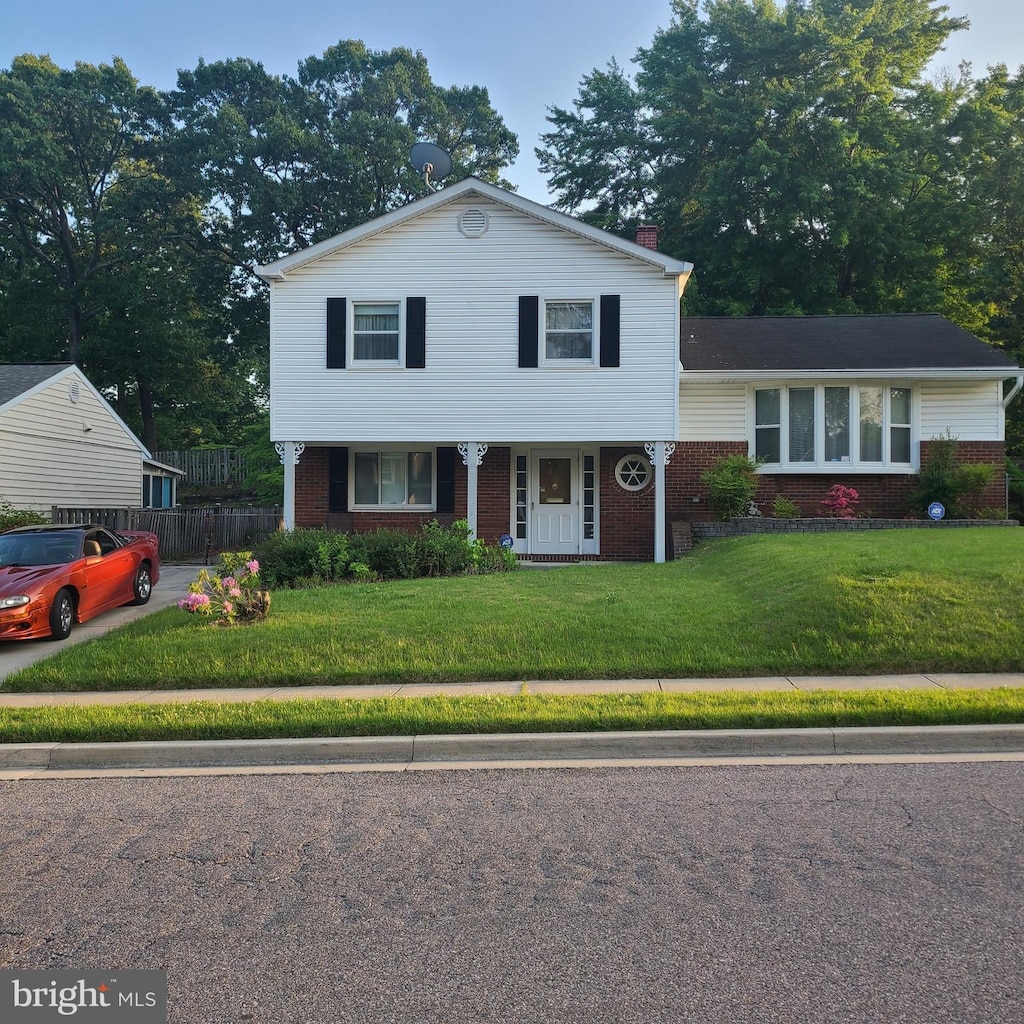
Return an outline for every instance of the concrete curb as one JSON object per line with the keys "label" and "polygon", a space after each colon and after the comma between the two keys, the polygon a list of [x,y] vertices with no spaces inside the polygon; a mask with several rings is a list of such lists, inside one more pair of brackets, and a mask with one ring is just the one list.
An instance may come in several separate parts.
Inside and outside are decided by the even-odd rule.
{"label": "concrete curb", "polygon": [[44,743],[0,746],[0,770],[17,771],[36,770],[59,772],[87,769],[173,769],[299,765],[404,765],[485,762],[528,762],[570,760],[704,759],[758,757],[824,757],[868,755],[1024,753],[1024,725],[956,726],[813,729],[442,735],[297,739],[184,741],[111,743]]}

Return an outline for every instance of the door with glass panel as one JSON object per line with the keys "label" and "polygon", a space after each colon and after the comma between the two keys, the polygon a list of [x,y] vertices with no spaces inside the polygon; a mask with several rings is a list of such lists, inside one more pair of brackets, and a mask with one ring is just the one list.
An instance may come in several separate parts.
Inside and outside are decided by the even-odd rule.
{"label": "door with glass panel", "polygon": [[531,533],[530,550],[532,554],[577,554],[580,550],[579,452],[565,450],[535,451],[532,455]]}

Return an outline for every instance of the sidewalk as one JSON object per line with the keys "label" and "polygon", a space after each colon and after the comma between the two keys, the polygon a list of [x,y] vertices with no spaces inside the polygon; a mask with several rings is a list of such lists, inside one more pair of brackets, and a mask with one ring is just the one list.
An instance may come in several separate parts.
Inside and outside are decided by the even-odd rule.
{"label": "sidewalk", "polygon": [[[381,737],[142,743],[90,743],[0,744],[0,781],[39,778],[84,778],[115,774],[131,777],[218,773],[388,771],[516,767],[594,767],[610,765],[657,765],[845,763],[947,759],[1024,760],[1024,725],[983,726],[568,733]],[[350,698],[411,698],[441,695],[580,694],[666,692],[959,689],[1024,688],[1024,673],[984,674],[928,673],[891,676],[632,679],[622,680],[520,680],[443,684],[389,683],[370,685],[48,693],[0,693],[0,706],[8,708],[276,700]],[[117,609],[74,629],[69,641],[37,641],[0,645],[0,678],[81,641],[172,604],[184,595],[199,566],[167,565],[148,605]]]}
{"label": "sidewalk", "polygon": [[913,675],[828,677],[769,677],[718,679],[548,680],[452,683],[345,685],[301,687],[239,688],[117,691],[109,692],[0,693],[0,707],[175,703],[195,701],[236,702],[267,700],[365,698],[491,695],[540,694],[602,694],[607,693],[743,691],[749,692],[888,689],[892,690],[1024,688],[1024,673],[986,674],[958,674],[938,673]]}

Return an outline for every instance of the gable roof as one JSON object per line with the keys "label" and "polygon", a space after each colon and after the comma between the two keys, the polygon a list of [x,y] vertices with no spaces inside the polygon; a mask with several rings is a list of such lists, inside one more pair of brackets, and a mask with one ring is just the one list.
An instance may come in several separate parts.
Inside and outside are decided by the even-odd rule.
{"label": "gable roof", "polygon": [[0,364],[0,414],[67,376],[76,376],[91,392],[141,452],[144,458],[149,459],[151,454],[142,442],[121,418],[79,367],[73,363],[36,363],[32,364]]}
{"label": "gable roof", "polygon": [[0,367],[0,408],[38,386],[48,381],[73,365],[72,363],[58,363],[7,364]]}
{"label": "gable roof", "polygon": [[889,314],[788,317],[694,317],[681,319],[679,352],[683,370],[752,375],[756,373],[773,374],[795,371],[845,371],[856,374],[874,371],[970,371],[994,377],[1009,377],[1021,371],[1011,358],[938,314]]}
{"label": "gable roof", "polygon": [[669,277],[686,277],[692,272],[693,265],[632,242],[474,177],[469,177],[372,220],[256,269],[257,275],[266,280],[283,280],[289,272],[440,207],[474,196],[485,199],[659,268]]}

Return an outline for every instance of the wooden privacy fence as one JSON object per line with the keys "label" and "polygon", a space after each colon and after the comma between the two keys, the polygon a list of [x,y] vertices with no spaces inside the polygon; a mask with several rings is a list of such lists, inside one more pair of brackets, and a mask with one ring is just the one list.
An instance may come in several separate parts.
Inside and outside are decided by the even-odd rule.
{"label": "wooden privacy fence", "polygon": [[278,529],[282,514],[280,508],[233,508],[216,506],[166,509],[110,508],[102,509],[62,508],[54,506],[51,510],[52,523],[96,523],[115,530],[145,530],[155,533],[159,539],[161,558],[168,561],[199,558],[210,561],[222,551],[248,549]]}
{"label": "wooden privacy fence", "polygon": [[219,449],[171,450],[154,452],[153,457],[156,461],[184,471],[186,484],[197,487],[210,487],[240,484],[245,482],[248,472],[242,450],[234,448],[223,448]]}

